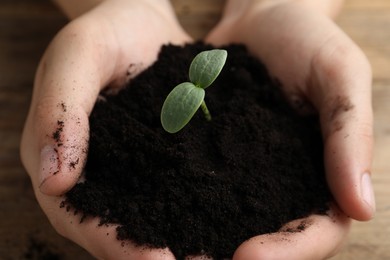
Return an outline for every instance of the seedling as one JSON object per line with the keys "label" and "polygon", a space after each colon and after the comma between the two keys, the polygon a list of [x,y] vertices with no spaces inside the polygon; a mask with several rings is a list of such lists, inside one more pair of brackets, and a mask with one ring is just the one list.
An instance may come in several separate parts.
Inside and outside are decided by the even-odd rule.
{"label": "seedling", "polygon": [[190,82],[185,82],[178,85],[171,91],[164,102],[161,112],[161,122],[164,129],[170,133],[175,133],[181,130],[191,119],[199,108],[201,107],[207,121],[211,121],[211,115],[204,100],[205,94],[205,89],[213,83],[220,73],[227,59],[227,50],[215,49],[208,51],[204,51],[198,54],[193,60],[189,69],[189,76]]}

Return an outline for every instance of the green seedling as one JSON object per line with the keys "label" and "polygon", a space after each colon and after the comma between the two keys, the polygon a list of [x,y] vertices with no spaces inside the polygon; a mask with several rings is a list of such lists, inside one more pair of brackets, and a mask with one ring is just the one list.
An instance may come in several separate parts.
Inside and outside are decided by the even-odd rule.
{"label": "green seedling", "polygon": [[215,49],[208,51],[204,51],[198,54],[193,60],[189,69],[189,76],[190,82],[185,82],[178,85],[169,93],[163,105],[161,112],[161,122],[164,129],[170,133],[175,133],[181,130],[191,119],[199,108],[201,107],[207,121],[211,121],[211,115],[204,100],[205,94],[205,89],[213,83],[220,73],[227,59],[227,50]]}

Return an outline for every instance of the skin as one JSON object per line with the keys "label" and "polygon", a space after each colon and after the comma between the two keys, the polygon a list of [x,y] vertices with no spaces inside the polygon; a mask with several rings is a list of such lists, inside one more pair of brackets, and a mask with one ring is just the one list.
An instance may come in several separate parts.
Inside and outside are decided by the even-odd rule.
{"label": "skin", "polygon": [[[325,164],[328,183],[336,201],[332,206],[328,216],[310,216],[306,219],[293,221],[276,233],[254,237],[240,245],[234,255],[233,259],[324,259],[338,252],[349,230],[351,219],[368,220],[372,218],[375,210],[375,202],[369,178],[372,158],[372,144],[371,72],[369,63],[361,51],[331,20],[338,12],[342,1],[316,0],[228,0],[221,21],[209,34],[206,41],[217,46],[230,43],[244,43],[250,51],[264,62],[271,74],[282,83],[287,98],[300,113],[319,113],[325,147]],[[88,117],[100,91],[104,89],[114,91],[127,80],[136,75],[156,59],[160,46],[165,43],[183,44],[192,40],[179,25],[168,0],[88,0],[79,6],[72,1],[58,0],[58,4],[72,20],[54,39],[43,56],[37,71],[32,102],[24,130],[21,145],[21,158],[30,177],[39,203],[53,225],[60,234],[74,241],[99,259],[175,259],[168,249],[155,250],[139,248],[127,242],[123,247],[115,238],[115,226],[96,227],[98,220],[89,218],[82,225],[78,225],[79,218],[58,207],[63,198],[62,194],[71,188],[80,178],[88,147],[89,132]],[[307,224],[304,231],[292,233],[283,230],[298,227],[302,221]]]}

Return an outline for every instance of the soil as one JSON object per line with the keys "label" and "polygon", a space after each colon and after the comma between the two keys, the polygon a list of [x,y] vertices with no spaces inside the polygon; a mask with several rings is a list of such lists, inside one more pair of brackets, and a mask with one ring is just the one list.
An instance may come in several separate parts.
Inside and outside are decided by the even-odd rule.
{"label": "soil", "polygon": [[[285,223],[314,213],[325,214],[331,197],[324,176],[322,141],[318,125],[318,117],[299,117],[287,103],[278,86],[260,62],[249,55],[244,46],[232,45],[224,47],[228,52],[227,62],[218,79],[206,91],[205,100],[214,119],[210,122],[206,121],[200,110],[183,130],[176,134],[170,134],[164,131],[160,122],[160,111],[165,98],[174,86],[188,80],[188,69],[191,61],[196,54],[212,47],[201,43],[181,47],[169,45],[163,47],[156,63],[137,77],[115,96],[104,94],[104,100],[97,103],[90,117],[90,147],[85,172],[86,181],[75,186],[67,195],[65,204],[78,212],[83,217],[99,217],[102,224],[109,223],[119,224],[117,231],[118,239],[153,248],[169,248],[179,260],[188,255],[204,254],[219,259],[231,257],[237,247],[246,240],[257,235],[278,231]],[[300,232],[306,227],[302,224],[293,232]]]}

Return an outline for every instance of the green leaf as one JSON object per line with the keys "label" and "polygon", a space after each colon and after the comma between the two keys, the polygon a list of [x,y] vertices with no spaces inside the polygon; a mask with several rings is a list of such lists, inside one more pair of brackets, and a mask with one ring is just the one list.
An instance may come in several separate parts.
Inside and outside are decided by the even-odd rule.
{"label": "green leaf", "polygon": [[161,122],[163,127],[167,132],[171,133],[175,133],[182,129],[190,120],[199,108],[201,104],[204,99],[205,93],[204,89],[200,88],[189,82],[184,82],[175,87],[170,93],[167,97],[163,105],[161,112]]}
{"label": "green leaf", "polygon": [[190,66],[189,73],[189,77],[191,82],[195,84],[195,85],[204,89],[211,85],[220,73],[226,61],[227,57],[227,50],[215,49],[208,51],[204,51],[200,53],[195,57]]}

